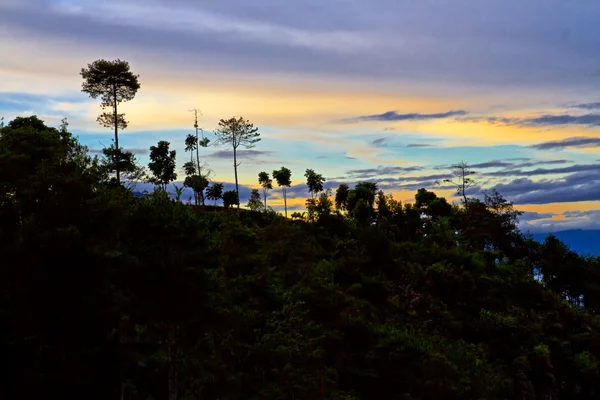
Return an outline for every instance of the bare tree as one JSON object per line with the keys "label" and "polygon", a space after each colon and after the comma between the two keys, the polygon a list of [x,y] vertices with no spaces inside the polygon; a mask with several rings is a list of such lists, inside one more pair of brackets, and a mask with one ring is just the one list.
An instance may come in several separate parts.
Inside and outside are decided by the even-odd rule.
{"label": "bare tree", "polygon": [[443,182],[453,184],[456,188],[456,194],[463,197],[464,204],[467,205],[468,200],[466,195],[466,191],[471,187],[477,185],[477,182],[471,177],[477,173],[475,171],[471,170],[467,163],[462,161],[452,166],[453,170],[452,174],[454,175],[454,179],[444,179]]}
{"label": "bare tree", "polygon": [[[240,117],[233,117],[227,120],[221,119],[217,128],[214,133],[217,137],[216,143],[220,145],[229,145],[233,150],[233,159],[236,189],[236,193],[239,199],[239,190],[237,168],[241,163],[237,163],[237,151],[238,147],[250,148],[254,147],[256,143],[260,141],[258,130],[250,121]],[[239,200],[237,204],[239,210]]]}

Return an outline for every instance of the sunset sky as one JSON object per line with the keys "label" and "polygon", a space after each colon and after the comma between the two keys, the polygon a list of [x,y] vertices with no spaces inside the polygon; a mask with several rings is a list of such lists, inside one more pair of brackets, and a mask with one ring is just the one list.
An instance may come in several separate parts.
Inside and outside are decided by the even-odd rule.
{"label": "sunset sky", "polygon": [[[66,116],[74,133],[94,152],[111,143],[112,132],[95,123],[100,103],[81,93],[80,69],[99,58],[129,60],[133,72],[140,75],[141,88],[134,100],[121,106],[131,124],[119,137],[122,146],[137,153],[143,165],[148,164],[148,147],[166,139],[177,149],[179,167],[190,157],[183,152],[185,135],[193,132],[193,107],[203,110],[200,125],[209,137],[221,118],[241,115],[258,126],[263,139],[253,150],[241,152],[242,200],[247,199],[248,187],[257,187],[257,173],[286,166],[292,170],[291,209],[301,208],[306,197],[304,171],[309,167],[326,176],[330,188],[342,182],[374,181],[401,201],[412,201],[417,188],[424,187],[457,201],[451,190],[436,187],[435,181],[445,178],[451,164],[465,160],[477,171],[478,191],[494,187],[524,211],[521,227],[532,231],[551,231],[574,228],[600,228],[600,29],[600,2],[596,0],[227,0],[211,1],[189,0],[0,0],[0,115],[6,119],[35,114],[54,127]],[[232,151],[224,146],[201,149],[201,155],[214,171],[213,181],[233,183]],[[282,205],[278,189],[272,191],[271,206]]]}

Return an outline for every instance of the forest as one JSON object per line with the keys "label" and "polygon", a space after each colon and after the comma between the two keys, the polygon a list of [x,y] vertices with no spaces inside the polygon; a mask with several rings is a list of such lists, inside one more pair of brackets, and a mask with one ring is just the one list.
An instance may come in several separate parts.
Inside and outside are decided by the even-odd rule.
{"label": "forest", "polygon": [[[260,173],[246,209],[239,209],[238,189],[224,192],[222,183],[212,182],[198,151],[208,143],[193,133],[185,139],[190,161],[184,163],[185,185],[193,190],[193,200],[170,196],[167,187],[177,178],[176,154],[164,140],[150,149],[149,177],[132,154],[118,146],[118,132],[128,125],[117,109],[119,102],[131,100],[140,85],[126,62],[98,60],[82,70],[83,90],[111,111],[100,115],[98,122],[115,131],[114,144],[95,157],[70,131],[66,120],[56,129],[35,116],[15,118],[0,127],[0,336],[3,368],[0,398],[13,399],[69,398],[137,400],[238,399],[597,399],[600,395],[600,258],[580,255],[550,234],[542,244],[517,229],[520,212],[494,189],[474,198],[467,195],[472,173],[467,164],[457,163],[453,184],[462,200],[457,205],[424,188],[417,191],[413,203],[404,203],[381,191],[374,181],[340,185],[335,192],[322,189],[326,178],[309,168],[304,175],[309,193],[305,213],[277,213],[268,206],[268,193],[277,184],[285,194],[293,172],[285,167]],[[258,128],[242,117],[221,120],[215,133],[222,143],[231,147],[237,188],[237,147],[252,147],[260,140]],[[156,190],[139,195],[130,183],[141,180],[153,182]],[[223,207],[204,203],[221,199]]]}

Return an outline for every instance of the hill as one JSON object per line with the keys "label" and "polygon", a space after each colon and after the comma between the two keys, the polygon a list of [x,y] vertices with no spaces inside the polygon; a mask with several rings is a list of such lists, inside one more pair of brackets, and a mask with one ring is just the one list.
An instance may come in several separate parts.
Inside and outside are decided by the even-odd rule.
{"label": "hill", "polygon": [[600,392],[600,259],[580,257],[554,236],[542,244],[521,234],[516,226],[518,213],[499,193],[481,200],[470,199],[467,207],[456,206],[427,189],[418,189],[413,203],[399,201],[380,191],[375,182],[339,186],[333,201],[328,191],[307,200],[306,215],[292,220],[272,212],[191,206],[170,198],[161,182],[150,195],[141,197],[114,182],[101,163],[95,162],[68,132],[45,128],[39,124],[4,127],[0,132],[0,345],[4,363],[0,399],[68,398],[141,400],[146,399],[282,399],[363,400],[372,399],[520,399],[597,399]]}
{"label": "hill", "polygon": [[[596,256],[600,256],[600,230],[563,230],[565,231],[552,232],[552,234],[558,238],[573,250],[582,255],[589,254]],[[548,234],[549,233],[537,233],[532,235],[535,240],[542,242],[544,241]]]}

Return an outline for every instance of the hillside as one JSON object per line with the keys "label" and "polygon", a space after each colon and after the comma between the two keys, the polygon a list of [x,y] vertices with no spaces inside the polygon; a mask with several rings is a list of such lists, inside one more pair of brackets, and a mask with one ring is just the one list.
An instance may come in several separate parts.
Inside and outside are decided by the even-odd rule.
{"label": "hillside", "polygon": [[517,230],[518,211],[497,192],[481,201],[470,197],[464,206],[455,206],[433,192],[419,188],[412,203],[404,204],[379,190],[374,182],[362,182],[352,187],[341,184],[334,196],[323,190],[306,200],[307,213],[292,220],[252,203],[254,210],[236,211],[232,199],[227,208],[192,206],[168,197],[163,181],[155,180],[156,191],[141,198],[116,182],[106,170],[111,160],[94,160],[69,132],[23,122],[0,129],[0,318],[3,371],[0,399],[66,398],[143,400],[150,399],[282,399],[367,399],[597,399],[600,394],[600,259],[580,257],[555,237],[540,244]]}

